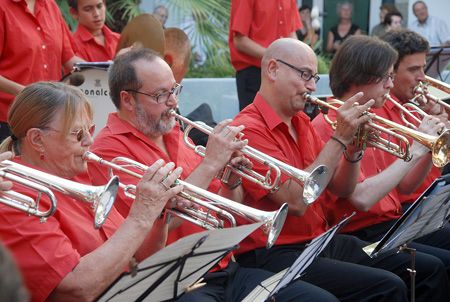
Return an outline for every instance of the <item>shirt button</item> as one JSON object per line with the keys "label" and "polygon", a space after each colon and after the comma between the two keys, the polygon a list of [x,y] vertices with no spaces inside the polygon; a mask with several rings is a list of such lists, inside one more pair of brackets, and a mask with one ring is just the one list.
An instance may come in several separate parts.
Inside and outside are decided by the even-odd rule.
{"label": "shirt button", "polygon": [[48,65],[46,64],[43,65],[44,69],[47,69]]}
{"label": "shirt button", "polygon": [[42,45],[42,49],[46,50],[44,49],[46,49],[46,45]]}
{"label": "shirt button", "polygon": [[39,31],[41,30],[41,27],[37,26],[39,27],[35,28]]}
{"label": "shirt button", "polygon": [[283,21],[280,21],[279,23],[280,25],[283,24]]}
{"label": "shirt button", "polygon": [[282,6],[279,6],[279,10],[281,11],[282,10]]}

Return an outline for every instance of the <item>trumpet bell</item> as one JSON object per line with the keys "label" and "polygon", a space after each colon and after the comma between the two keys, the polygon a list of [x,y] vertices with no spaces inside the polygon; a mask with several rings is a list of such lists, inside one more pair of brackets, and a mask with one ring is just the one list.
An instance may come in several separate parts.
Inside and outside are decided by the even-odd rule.
{"label": "trumpet bell", "polygon": [[111,210],[112,210],[119,187],[119,180],[116,175],[109,180],[107,184],[100,189],[96,188],[96,192],[89,193],[93,200],[98,196],[98,201],[92,204],[95,204],[94,213],[94,227],[97,229],[101,227],[106,220]]}
{"label": "trumpet bell", "polygon": [[320,165],[313,170],[310,175],[306,180],[304,184],[303,194],[303,198],[304,202],[308,205],[313,203],[317,199],[327,186],[329,179],[329,175],[327,167],[323,165]]}
{"label": "trumpet bell", "polygon": [[438,138],[434,144],[432,146],[432,158],[433,164],[437,167],[444,167],[448,162],[450,158],[449,157],[449,152],[448,152],[450,145],[450,130],[445,130]]}
{"label": "trumpet bell", "polygon": [[268,249],[272,247],[275,243],[281,231],[288,214],[288,207],[287,203],[284,203],[280,208],[273,216],[274,217],[268,217],[266,220],[270,222],[265,226],[268,227],[267,235],[268,237],[266,243],[266,248]]}

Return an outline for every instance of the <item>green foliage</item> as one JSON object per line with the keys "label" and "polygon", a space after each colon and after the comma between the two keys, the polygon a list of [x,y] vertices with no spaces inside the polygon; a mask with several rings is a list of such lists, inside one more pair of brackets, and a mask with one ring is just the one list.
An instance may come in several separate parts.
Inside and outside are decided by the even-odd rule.
{"label": "green foliage", "polygon": [[229,61],[228,64],[219,65],[215,65],[208,61],[204,65],[200,66],[194,66],[192,62],[188,72],[184,78],[218,78],[235,77],[235,71]]}
{"label": "green foliage", "polygon": [[185,31],[192,32],[191,38],[191,45],[203,45],[206,53],[206,61],[203,67],[194,67],[192,66],[188,76],[203,77],[207,74],[224,75],[226,76],[234,73],[229,60],[228,33],[230,14],[230,0],[171,0],[168,5],[171,11],[177,11],[180,15],[191,16],[196,21]]}
{"label": "green foliage", "polygon": [[318,63],[318,73],[321,74],[328,74],[331,61],[331,57],[330,57],[326,55],[317,55]]}
{"label": "green foliage", "polygon": [[68,25],[71,30],[74,30],[76,27],[77,23],[75,19],[74,20],[70,14],[69,8],[70,8],[67,0],[56,0],[56,2],[60,9],[63,17],[65,21]]}
{"label": "green foliage", "polygon": [[131,19],[137,16],[142,13],[139,6],[141,2],[140,0],[107,0],[107,9],[108,7],[107,14],[106,23],[113,31],[120,32]]}

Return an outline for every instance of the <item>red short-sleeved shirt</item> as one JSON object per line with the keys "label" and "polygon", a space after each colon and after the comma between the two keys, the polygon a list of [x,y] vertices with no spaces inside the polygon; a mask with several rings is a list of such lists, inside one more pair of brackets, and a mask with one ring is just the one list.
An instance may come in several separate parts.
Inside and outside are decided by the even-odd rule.
{"label": "red short-sleeved shirt", "polygon": [[[44,301],[48,296],[58,285],[64,277],[75,268],[81,257],[91,252],[101,245],[113,234],[123,221],[122,217],[114,208],[110,213],[104,225],[98,230],[94,229],[93,222],[93,212],[90,205],[85,202],[74,199],[53,190],[57,199],[57,209],[54,215],[48,218],[45,223],[40,223],[39,218],[26,215],[25,213],[2,204],[0,204],[0,237],[2,241],[11,251],[20,269],[32,297],[32,301]],[[12,187],[17,192],[31,196],[36,196],[36,192],[16,184]],[[42,209],[46,209],[49,204],[49,199],[45,195],[41,201]],[[71,180],[83,183],[83,179],[77,177]],[[14,161],[24,164],[18,157]]]}
{"label": "red short-sleeved shirt", "polygon": [[[331,202],[327,203],[326,212],[330,223],[335,224],[340,221],[344,217],[356,212],[356,214],[342,229],[343,232],[351,232],[379,223],[392,220],[400,217],[401,211],[401,203],[395,191],[392,191],[379,201],[367,212],[360,211],[355,208],[347,198],[338,198],[334,196]],[[361,164],[361,170],[358,181],[362,183],[366,179],[379,173],[384,170],[387,166],[384,159],[384,152],[369,146],[365,151]],[[334,132],[331,126],[327,123],[322,114],[316,116],[312,123],[316,131],[324,141],[328,141]],[[329,110],[328,115],[331,120],[336,120],[336,112]]]}
{"label": "red short-sleeved shirt", "polygon": [[[407,195],[402,194],[398,193],[401,203],[409,203],[415,201],[429,186],[433,181],[441,175],[440,169],[434,166],[433,166],[423,182],[421,184],[414,193]],[[382,108],[374,110],[374,114],[375,113],[380,116],[388,119],[402,125],[404,124],[401,118],[400,111],[392,102],[386,102]],[[397,159],[397,157],[386,153],[385,156],[387,166]],[[393,100],[399,101],[394,95],[390,95],[395,99]],[[412,143],[412,139],[409,139],[410,143]]]}
{"label": "red short-sleeved shirt", "polygon": [[[295,142],[289,134],[287,125],[282,121],[262,96],[258,92],[253,103],[247,107],[236,116],[233,124],[245,126],[244,133],[249,142],[249,146],[299,169],[304,169],[311,165],[322,149],[324,144],[313,128],[308,117],[301,111],[291,119],[298,135],[298,142]],[[282,231],[276,243],[277,245],[299,243],[309,241],[324,232],[327,228],[327,224],[321,203],[326,202],[326,192],[308,208],[303,216],[288,215]],[[268,198],[268,191],[253,183],[244,181],[244,187],[246,191],[245,201],[249,206],[267,211],[279,210],[279,206]],[[237,253],[244,253],[256,248],[263,248],[268,237],[258,229],[242,242]],[[254,161],[254,170],[259,173],[265,174],[268,168]],[[282,175],[282,183],[288,179],[287,175]]]}
{"label": "red short-sleeved shirt", "polygon": [[[148,166],[152,165],[157,159],[162,159],[166,162],[174,162],[176,166],[180,166],[184,169],[180,178],[187,178],[201,161],[201,157],[198,155],[184,143],[183,134],[177,123],[172,131],[165,135],[163,137],[169,156],[165,153],[151,140],[127,122],[119,118],[117,113],[111,113],[108,118],[107,124],[98,134],[90,150],[99,156],[109,161],[114,158],[119,156],[126,157],[139,162]],[[176,240],[194,233],[203,231],[205,230],[189,222],[184,222],[182,225],[169,233],[168,244]],[[89,163],[89,174],[93,183],[99,182],[103,183],[109,178],[108,169],[95,163]],[[125,218],[128,214],[133,200],[127,197],[123,194],[123,190],[119,190],[118,196],[114,205]],[[121,182],[125,184],[137,184],[139,180],[124,173],[114,173],[119,176]],[[210,191],[215,192],[219,190],[220,184],[218,180],[213,180],[209,188]],[[219,264],[222,268],[227,266],[228,261],[223,261]]]}
{"label": "red short-sleeved shirt", "polygon": [[83,26],[79,24],[76,31],[73,36],[74,44],[74,50],[77,56],[87,61],[92,62],[99,62],[111,60],[114,58],[118,42],[120,38],[120,34],[116,33],[112,31],[105,25],[102,29],[103,34],[105,38],[105,44],[104,46],[96,42],[94,36]]}
{"label": "red short-sleeved shirt", "polygon": [[269,1],[247,0],[231,0],[231,7],[229,36],[229,43],[231,62],[236,71],[252,66],[261,67],[260,59],[249,56],[237,50],[234,44],[233,38],[236,32],[248,37],[265,48],[271,43],[279,38],[286,37],[303,26],[297,9],[296,1],[292,0],[275,0]]}
{"label": "red short-sleeved shirt", "polygon": [[[59,8],[53,0],[36,0],[34,16],[28,11],[25,0],[0,0],[0,75],[6,78],[24,85],[43,80],[60,81],[62,74],[62,65],[74,56],[72,48],[70,32],[61,15]],[[6,122],[8,109],[15,96],[0,91],[0,121]]]}

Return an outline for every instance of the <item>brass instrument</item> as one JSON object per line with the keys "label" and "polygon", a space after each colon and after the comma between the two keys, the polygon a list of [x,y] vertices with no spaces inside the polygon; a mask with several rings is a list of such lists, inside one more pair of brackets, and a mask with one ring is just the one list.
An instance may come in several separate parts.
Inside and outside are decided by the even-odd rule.
{"label": "brass instrument", "polygon": [[[317,167],[311,172],[307,172],[291,166],[258,150],[249,146],[245,146],[241,151],[245,155],[250,158],[267,166],[268,170],[265,176],[245,167],[236,168],[231,165],[227,165],[227,168],[247,179],[258,184],[266,189],[274,191],[278,189],[281,173],[284,173],[292,178],[301,185],[303,186],[303,201],[308,205],[314,202],[320,195],[326,187],[329,179],[328,174],[328,170],[325,166],[321,165]],[[205,149],[203,146],[196,146],[191,143],[189,139],[189,131],[195,128],[208,135],[212,133],[212,128],[202,122],[194,122],[178,114],[174,111],[170,111],[172,115],[187,125],[184,134],[184,142],[193,149],[200,155],[204,157]],[[276,173],[273,183],[271,179],[272,170]]]}
{"label": "brass instrument", "polygon": [[[417,129],[419,124],[423,121],[419,118],[413,114],[415,112],[419,115],[423,117],[427,116],[428,114],[416,105],[412,103],[408,102],[403,104],[401,104],[395,100],[388,94],[387,94],[383,97],[385,97],[386,101],[389,101],[395,105],[400,111],[400,115],[402,120],[405,124],[407,126],[413,129]],[[411,121],[407,119],[410,117]]]}
{"label": "brass instrument", "polygon": [[[407,161],[411,159],[409,142],[405,136],[409,137],[417,141],[431,150],[433,164],[438,167],[443,167],[448,163],[449,159],[448,151],[450,143],[450,131],[446,130],[438,136],[429,135],[396,123],[384,118],[378,116],[369,112],[365,112],[370,116],[372,120],[378,123],[370,122],[367,125],[372,131],[361,136],[361,140],[365,140],[362,142],[357,142],[361,145],[365,145],[366,143]],[[336,111],[338,108],[312,96],[308,93],[304,93],[305,100]],[[401,146],[393,143],[388,139],[384,139],[380,137],[380,132],[386,133],[388,135],[398,138],[404,145]],[[333,100],[337,104],[342,105],[344,102],[337,100]]]}
{"label": "brass instrument", "polygon": [[432,86],[450,95],[450,85],[444,82],[440,81],[426,75],[426,82],[421,82],[414,88],[414,92],[415,96],[409,101],[419,107],[422,104],[426,104],[430,101],[438,104],[447,110],[450,110],[450,105],[445,102],[439,98],[431,94],[428,90],[428,86]]}
{"label": "brass instrument", "polygon": [[[118,177],[111,178],[107,184],[103,186],[91,186],[82,184],[62,178],[7,160],[5,160],[0,163],[0,176],[29,187],[38,191],[38,196],[36,200],[25,195],[12,191],[7,191],[0,193],[0,201],[6,204],[32,215],[40,217],[42,222],[56,211],[56,199],[51,189],[58,191],[66,195],[91,204],[94,210],[94,227],[98,228],[102,226],[112,208],[118,188]],[[46,194],[50,198],[51,204],[50,209],[44,212],[39,210],[40,193]]]}
{"label": "brass instrument", "polygon": [[[225,217],[229,219],[232,226],[236,225],[234,218],[228,211],[253,222],[263,222],[262,230],[269,236],[265,247],[270,248],[274,244],[281,231],[288,212],[288,207],[286,203],[281,206],[279,210],[271,212],[262,211],[228,199],[188,183],[177,178],[175,184],[179,184],[184,186],[183,191],[177,195],[211,211],[206,213],[179,207],[168,211],[176,216],[189,221],[206,229],[211,229],[223,227],[223,223],[217,223],[211,215],[210,212],[216,212],[218,217]],[[110,174],[113,174],[113,169],[135,177],[141,179],[143,174],[148,168],[148,166],[125,157],[118,157],[109,162],[88,151],[83,156],[85,160],[89,160],[106,166],[110,168]],[[135,196],[136,186],[131,184],[125,185],[123,183],[122,187],[126,195],[134,199]],[[138,170],[142,173],[135,172],[129,169],[130,167]],[[116,161],[122,163],[117,165]]]}

